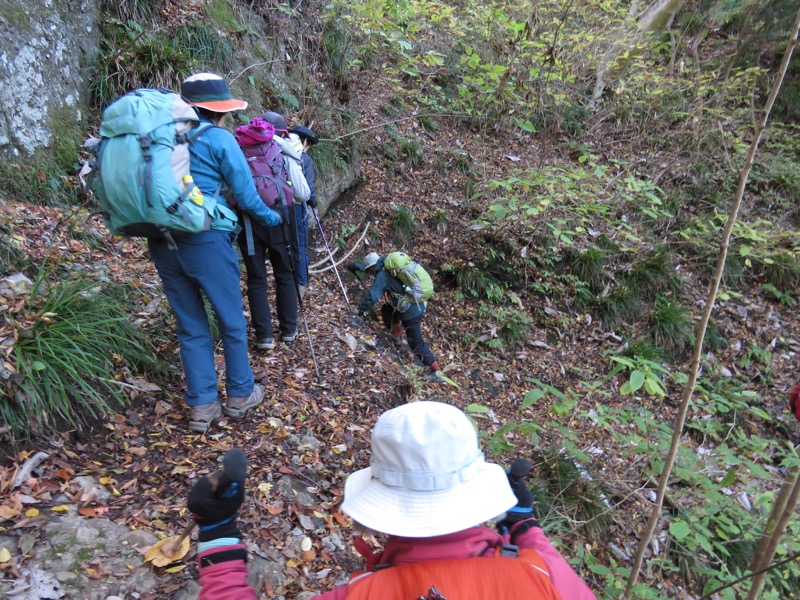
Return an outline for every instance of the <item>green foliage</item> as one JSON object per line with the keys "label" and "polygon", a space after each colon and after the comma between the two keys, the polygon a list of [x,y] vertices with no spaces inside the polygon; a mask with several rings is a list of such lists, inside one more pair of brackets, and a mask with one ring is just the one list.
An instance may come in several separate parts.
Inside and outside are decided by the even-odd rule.
{"label": "green foliage", "polygon": [[189,25],[181,25],[174,34],[176,44],[178,48],[186,49],[193,59],[200,64],[206,65],[211,70],[223,73],[230,71],[233,65],[234,51],[229,39],[219,35],[215,29],[209,27],[203,23],[196,23]]}
{"label": "green foliage", "polygon": [[31,159],[18,162],[0,161],[0,181],[2,181],[2,192],[4,196],[17,201],[28,201],[47,206],[57,206],[61,207],[75,205],[82,196],[75,180],[65,176],[69,172],[74,173],[74,163],[67,167],[61,166],[74,158],[77,145],[67,141],[69,135],[65,132],[63,136],[59,136],[59,142],[55,152],[48,155],[45,151],[41,151]]}
{"label": "green foliage", "polygon": [[497,282],[493,279],[482,269],[471,262],[463,261],[457,261],[451,264],[446,264],[442,266],[442,273],[446,281],[454,283],[458,290],[459,296],[462,298],[466,296],[479,297],[492,297],[502,293]]}
{"label": "green foliage", "polygon": [[577,299],[577,305],[587,308],[600,320],[604,327],[613,327],[621,323],[632,320],[641,313],[642,307],[636,292],[629,286],[623,283],[615,286],[598,295],[586,292]]}
{"label": "green foliage", "polygon": [[192,56],[196,48],[183,45],[189,38],[178,38],[157,30],[147,31],[132,20],[125,25],[118,22],[112,22],[105,27],[95,68],[95,75],[90,83],[90,90],[97,105],[103,107],[121,95],[131,90],[142,87],[175,89],[179,83],[193,71],[197,65]]}
{"label": "green foliage", "polygon": [[127,404],[128,398],[124,390],[112,376],[123,365],[134,367],[153,364],[151,349],[143,332],[132,325],[123,311],[120,299],[94,282],[78,281],[46,285],[44,271],[36,283],[28,305],[25,318],[11,321],[17,332],[12,354],[16,372],[0,401],[0,412],[14,439],[20,440],[42,434],[64,424],[71,426],[103,415],[114,409]]}
{"label": "green foliage", "polygon": [[478,341],[484,343],[491,348],[514,348],[524,344],[533,320],[529,315],[522,311],[516,309],[494,306],[490,306],[485,303],[481,302],[479,314],[485,321],[489,331],[478,338]]}
{"label": "green foliage", "polygon": [[336,237],[336,244],[339,250],[344,250],[347,246],[348,239],[352,234],[356,232],[358,228],[356,225],[348,223],[342,223],[340,231],[341,231],[340,235]]}
{"label": "green foliage", "polygon": [[694,325],[686,307],[676,300],[670,300],[662,297],[657,299],[647,321],[647,334],[652,343],[671,355],[677,355],[687,350],[694,340]]}
{"label": "green foliage", "polygon": [[624,371],[628,374],[628,379],[620,388],[621,393],[627,395],[636,394],[641,388],[649,395],[661,398],[665,396],[665,382],[671,378],[670,371],[654,360],[637,355],[629,356],[615,355],[611,354],[610,358],[616,365],[608,375],[607,380]]}
{"label": "green foliage", "polygon": [[769,283],[762,286],[763,290],[770,293],[774,299],[784,306],[789,307],[793,307],[797,304],[797,300],[788,292],[782,292],[773,285]]}
{"label": "green foliage", "polygon": [[402,138],[399,143],[399,154],[401,158],[413,167],[419,166],[424,161],[424,153],[420,139],[415,137],[416,138]]}
{"label": "green foliage", "polygon": [[779,250],[775,252],[770,256],[764,258],[762,270],[763,276],[767,283],[782,292],[786,293],[796,291],[800,285],[800,251],[796,246],[794,251],[786,250]]}
{"label": "green foliage", "polygon": [[336,143],[320,143],[310,147],[308,153],[313,158],[315,174],[318,179],[336,171],[342,171],[346,173],[350,171],[350,164],[347,159],[346,148]]}
{"label": "green foliage", "polygon": [[240,31],[246,28],[241,24],[234,11],[234,5],[226,0],[210,0],[205,3],[204,10],[208,18],[218,27],[225,31]]}
{"label": "green foliage", "polygon": [[123,22],[130,20],[143,22],[149,20],[158,4],[158,0],[104,0],[104,8],[118,19]]}
{"label": "green foliage", "polygon": [[324,22],[322,32],[322,48],[327,65],[327,69],[331,76],[334,89],[340,93],[348,91],[351,77],[350,72],[352,64],[356,61],[353,55],[353,45],[352,34],[346,29],[341,27],[339,15],[334,14]]}
{"label": "green foliage", "polygon": [[405,242],[411,239],[415,231],[416,227],[415,219],[413,214],[406,206],[397,203],[392,210],[390,225],[392,232],[400,242]]}
{"label": "green foliage", "polygon": [[634,262],[633,266],[628,275],[627,280],[640,296],[650,298],[659,293],[670,292],[674,293],[680,290],[680,280],[676,275],[666,247],[660,246],[647,256]]}
{"label": "green foliage", "polygon": [[569,248],[565,253],[565,260],[570,266],[573,274],[581,280],[587,283],[590,289],[595,290],[601,289],[603,281],[603,266],[606,258],[606,254],[602,249],[596,248],[590,248],[584,251],[579,251]]}

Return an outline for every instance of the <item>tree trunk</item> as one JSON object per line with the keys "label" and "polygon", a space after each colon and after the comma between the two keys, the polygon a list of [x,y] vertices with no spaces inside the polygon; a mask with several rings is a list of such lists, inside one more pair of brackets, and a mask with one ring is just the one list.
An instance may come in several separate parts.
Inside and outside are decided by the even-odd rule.
{"label": "tree trunk", "polygon": [[[750,568],[752,572],[760,571],[770,565],[785,528],[793,515],[800,498],[800,467],[793,466],[777,497],[766,526],[764,536],[760,541],[754,555]],[[756,600],[767,572],[760,572],[753,577],[747,600]]]}
{"label": "tree trunk", "polygon": [[[597,70],[595,87],[591,103],[597,105],[607,85],[618,78],[624,71],[632,59],[641,54],[644,49],[648,35],[661,33],[669,26],[677,13],[684,4],[686,0],[657,0],[654,4],[647,8],[638,19],[633,30],[626,29],[622,31],[619,37],[606,54]],[[634,7],[638,12],[638,1],[631,8],[631,17],[634,16]],[[620,58],[624,52],[628,52],[626,58]]]}
{"label": "tree trunk", "polygon": [[686,417],[699,372],[704,339],[724,270],[725,263],[727,258],[732,230],[738,216],[750,171],[773,105],[785,77],[798,36],[800,25],[800,9],[796,15],[785,53],[764,108],[762,116],[758,123],[744,164],[739,173],[739,179],[737,188],[722,235],[714,276],[711,282],[702,318],[697,328],[696,340],[689,372],[689,378],[685,386],[674,428],[671,443],[658,484],[656,502],[641,538],[623,597],[627,598],[631,589],[638,579],[645,553],[659,520],[669,479],[679,446]]}

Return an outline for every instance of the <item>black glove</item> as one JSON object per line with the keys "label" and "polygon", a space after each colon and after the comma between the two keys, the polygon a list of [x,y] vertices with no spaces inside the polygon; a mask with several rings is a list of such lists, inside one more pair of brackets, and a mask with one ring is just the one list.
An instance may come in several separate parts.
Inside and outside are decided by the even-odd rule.
{"label": "black glove", "polygon": [[313,209],[316,209],[317,205],[317,201],[316,197],[312,197],[307,201],[307,205]]}
{"label": "black glove", "polygon": [[281,219],[281,224],[286,224],[291,222],[289,210],[289,207],[283,204],[279,205],[275,204],[272,208],[279,216]]}
{"label": "black glove", "polygon": [[515,528],[513,538],[533,527],[539,526],[533,506],[534,497],[525,482],[525,477],[529,472],[532,465],[527,459],[517,458],[512,463],[507,475],[509,484],[517,499],[517,504],[507,511],[505,518],[497,524],[502,533],[508,532],[516,524],[525,521],[525,525]]}
{"label": "black glove", "polygon": [[349,263],[345,265],[344,264],[344,268],[355,275],[359,270],[357,265],[354,263]]}
{"label": "black glove", "polygon": [[236,515],[244,499],[244,481],[221,481],[219,489],[214,490],[211,480],[207,477],[202,477],[194,485],[189,493],[187,505],[200,529],[198,538],[200,542],[204,542],[219,538],[230,537],[241,539],[241,535],[236,525]]}

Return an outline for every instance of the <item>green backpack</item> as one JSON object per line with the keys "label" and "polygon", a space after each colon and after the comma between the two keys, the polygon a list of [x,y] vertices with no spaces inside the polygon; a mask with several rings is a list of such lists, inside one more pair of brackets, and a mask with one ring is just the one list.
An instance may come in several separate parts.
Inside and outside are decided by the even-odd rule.
{"label": "green backpack", "polygon": [[383,268],[390,274],[403,282],[406,294],[399,300],[397,308],[398,312],[405,312],[412,305],[418,305],[425,302],[433,296],[434,290],[432,279],[425,269],[403,252],[396,251],[388,254],[384,261]]}
{"label": "green backpack", "polygon": [[189,145],[211,126],[207,124],[193,129],[199,120],[194,109],[176,93],[164,90],[138,89],[119,98],[105,109],[100,127],[101,139],[95,151],[93,176],[90,183],[98,198],[106,225],[112,234],[168,239],[173,247],[172,233],[196,233],[208,230],[222,206],[217,204],[217,197],[204,197],[191,178]]}

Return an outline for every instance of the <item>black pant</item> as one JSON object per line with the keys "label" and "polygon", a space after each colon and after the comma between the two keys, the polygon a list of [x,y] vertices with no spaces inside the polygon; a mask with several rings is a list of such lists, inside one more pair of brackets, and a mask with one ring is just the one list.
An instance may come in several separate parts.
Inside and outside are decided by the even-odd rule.
{"label": "black pant", "polygon": [[254,255],[248,255],[247,248],[246,229],[242,230],[238,237],[238,243],[247,272],[247,294],[251,317],[251,321],[257,340],[274,337],[268,294],[266,261],[267,255],[271,264],[275,281],[276,307],[281,335],[289,335],[297,332],[297,302],[296,291],[290,256],[281,225],[268,228],[251,220]]}
{"label": "black pant", "polygon": [[424,313],[414,318],[408,320],[404,319],[402,313],[398,313],[390,303],[384,303],[381,307],[381,314],[384,325],[390,330],[393,323],[400,322],[404,329],[410,347],[414,354],[425,366],[429,366],[436,361],[428,345],[424,342],[421,332],[421,323]]}

